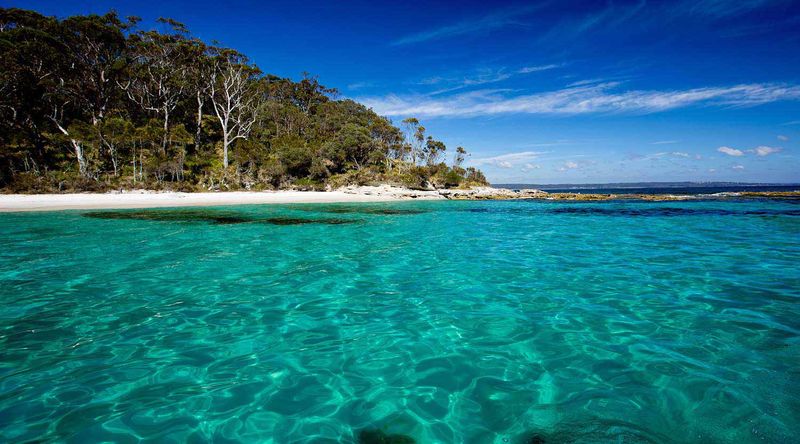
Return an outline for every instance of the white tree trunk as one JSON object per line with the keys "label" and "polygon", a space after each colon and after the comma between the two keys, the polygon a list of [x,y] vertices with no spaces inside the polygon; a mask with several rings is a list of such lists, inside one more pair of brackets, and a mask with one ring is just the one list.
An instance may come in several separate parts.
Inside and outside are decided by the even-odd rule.
{"label": "white tree trunk", "polygon": [[223,131],[223,165],[227,170],[228,164],[228,148],[230,143],[228,138],[228,134],[227,131]]}
{"label": "white tree trunk", "polygon": [[[80,142],[73,138],[70,138],[71,145],[72,145],[75,152],[79,167],[79,171],[82,177],[86,177],[87,173],[87,164]],[[68,131],[63,127],[54,119],[51,118],[59,130],[63,134],[68,137],[70,136]]]}

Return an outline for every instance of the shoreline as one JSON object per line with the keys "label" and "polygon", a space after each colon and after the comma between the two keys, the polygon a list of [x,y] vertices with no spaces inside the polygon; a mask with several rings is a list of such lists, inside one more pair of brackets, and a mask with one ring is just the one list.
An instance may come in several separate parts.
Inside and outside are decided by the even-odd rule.
{"label": "shoreline", "polygon": [[16,194],[0,195],[0,213],[23,212],[38,212],[72,210],[126,209],[219,206],[267,204],[384,202],[402,200],[395,197],[384,195],[347,193],[340,191],[264,191],[262,192],[207,192],[199,193],[165,192],[86,193],[56,194]]}
{"label": "shoreline", "polygon": [[773,191],[749,191],[686,195],[644,194],[551,193],[534,189],[513,190],[502,188],[480,187],[469,189],[418,190],[383,185],[379,186],[352,186],[330,191],[245,191],[189,193],[181,192],[134,191],[103,193],[36,194],[0,194],[0,213],[21,212],[38,212],[72,210],[125,209],[221,206],[267,204],[326,203],[369,203],[418,200],[504,200],[527,199],[555,201],[598,201],[621,200],[644,201],[681,201],[705,199],[768,198],[800,198],[800,191],[777,192]]}

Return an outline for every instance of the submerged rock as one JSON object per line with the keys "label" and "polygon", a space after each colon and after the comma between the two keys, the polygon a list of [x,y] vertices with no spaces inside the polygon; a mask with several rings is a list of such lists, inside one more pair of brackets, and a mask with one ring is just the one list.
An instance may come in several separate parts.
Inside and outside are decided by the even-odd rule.
{"label": "submerged rock", "polygon": [[374,429],[369,429],[363,430],[358,434],[358,444],[415,444],[416,442],[412,437],[400,434],[388,434],[382,430]]}
{"label": "submerged rock", "polygon": [[362,214],[389,215],[413,215],[425,213],[428,211],[417,209],[382,208],[374,208],[366,206],[347,206],[345,207],[333,207],[320,209],[314,208],[308,209],[304,209],[304,211],[315,212],[320,212],[338,214],[351,214],[349,213]]}
{"label": "submerged rock", "polygon": [[535,433],[525,442],[528,444],[546,444],[546,440],[545,440],[544,436],[543,436],[539,434]]}
{"label": "submerged rock", "polygon": [[333,218],[317,219],[291,218],[287,217],[278,217],[274,218],[269,218],[258,221],[275,225],[295,225],[318,224],[337,225],[344,224],[357,223],[358,221],[354,219],[337,219]]}

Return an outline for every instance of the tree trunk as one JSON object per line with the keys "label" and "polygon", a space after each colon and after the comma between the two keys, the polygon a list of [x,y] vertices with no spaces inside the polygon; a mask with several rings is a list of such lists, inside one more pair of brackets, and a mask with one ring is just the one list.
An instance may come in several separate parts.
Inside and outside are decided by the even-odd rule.
{"label": "tree trunk", "polygon": [[[82,177],[87,177],[87,165],[82,148],[79,141],[75,140],[77,139],[70,138],[70,141],[74,149],[78,163],[80,173]],[[59,130],[64,135],[69,137],[68,131],[57,122],[56,119],[51,118],[54,123]]]}
{"label": "tree trunk", "polygon": [[115,149],[111,149],[110,152],[112,162],[114,171],[114,176],[117,177],[118,175],[118,169],[116,151]]}
{"label": "tree trunk", "polygon": [[71,139],[71,143],[73,146],[77,159],[81,176],[87,177],[87,166],[83,151],[81,146],[79,142],[75,139]]}
{"label": "tree trunk", "polygon": [[135,144],[134,142],[132,156],[133,177],[133,183],[136,184],[136,178],[137,174],[136,165],[136,149]]}
{"label": "tree trunk", "polygon": [[203,102],[201,93],[198,89],[197,96],[197,102],[198,106],[197,111],[197,123],[195,139],[195,147],[199,149],[201,136],[203,112],[202,110],[203,106]]}
{"label": "tree trunk", "polygon": [[169,124],[169,111],[165,105],[164,112],[164,128],[163,126],[164,133],[162,143],[161,152],[162,156],[166,156],[166,150],[168,142],[168,138],[169,134],[168,132]]}
{"label": "tree trunk", "polygon": [[223,165],[227,170],[228,164],[228,147],[229,143],[227,131],[223,131]]}

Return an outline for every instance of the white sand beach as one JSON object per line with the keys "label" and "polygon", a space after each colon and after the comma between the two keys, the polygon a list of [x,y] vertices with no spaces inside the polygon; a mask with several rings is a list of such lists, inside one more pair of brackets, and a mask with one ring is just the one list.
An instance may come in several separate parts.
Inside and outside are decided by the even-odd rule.
{"label": "white sand beach", "polygon": [[171,207],[212,206],[261,204],[326,203],[382,202],[403,200],[494,199],[542,198],[549,194],[535,189],[514,190],[488,187],[476,187],[469,189],[416,190],[388,185],[378,186],[350,186],[331,191],[280,191],[246,192],[204,192],[194,193],[149,191],[143,190],[103,193],[43,194],[0,194],[0,212],[56,211],[61,210],[147,208]]}
{"label": "white sand beach", "polygon": [[[351,191],[332,191],[328,192],[308,191],[240,192],[206,192],[202,193],[156,192],[95,193],[21,195],[17,194],[0,195],[0,212],[49,211],[79,209],[112,209],[236,205],[257,204],[321,203],[374,202],[393,201],[413,198],[408,194],[372,192],[368,190],[359,192]],[[423,199],[443,199],[437,193],[423,194],[413,197]]]}

